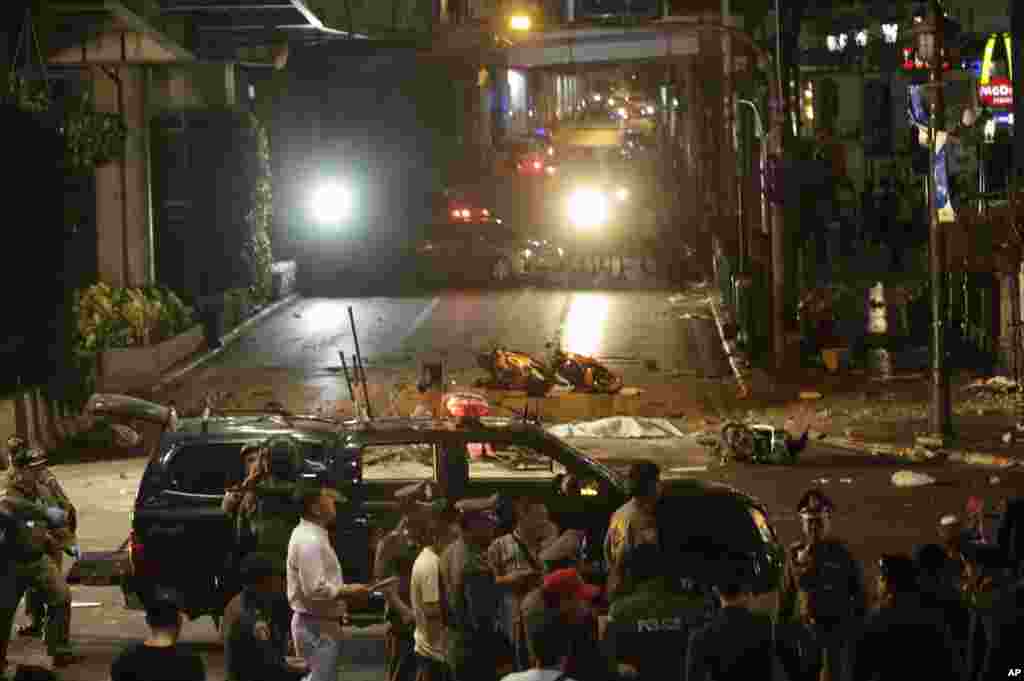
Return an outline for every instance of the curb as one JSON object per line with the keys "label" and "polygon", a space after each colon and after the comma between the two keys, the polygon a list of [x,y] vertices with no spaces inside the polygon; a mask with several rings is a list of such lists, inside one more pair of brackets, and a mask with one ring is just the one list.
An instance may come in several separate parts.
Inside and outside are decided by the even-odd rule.
{"label": "curb", "polygon": [[255,315],[241,323],[222,338],[220,347],[205,352],[191,361],[185,366],[166,374],[152,387],[152,391],[159,391],[168,384],[178,379],[219,355],[231,345],[246,330],[282,309],[291,305],[299,299],[300,295],[296,293],[269,305]]}

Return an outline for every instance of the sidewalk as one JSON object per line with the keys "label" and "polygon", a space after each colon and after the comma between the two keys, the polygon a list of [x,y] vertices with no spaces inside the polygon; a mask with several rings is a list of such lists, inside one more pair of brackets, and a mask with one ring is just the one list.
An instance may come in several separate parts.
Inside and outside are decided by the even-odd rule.
{"label": "sidewalk", "polygon": [[[737,398],[747,406],[748,416],[758,416],[777,425],[794,416],[807,422],[820,443],[873,456],[892,457],[917,462],[944,460],[951,462],[1003,467],[1024,464],[1024,433],[1008,435],[1015,425],[1014,394],[998,390],[974,391],[965,389],[981,377],[962,371],[951,377],[951,396],[955,437],[946,449],[921,446],[916,438],[928,435],[928,413],[931,391],[929,372],[895,372],[887,381],[873,377],[862,370],[841,371],[834,374],[821,369],[791,369],[781,378],[756,369],[742,372],[741,383],[746,385],[746,398],[737,385]],[[724,322],[720,308],[709,298],[709,307],[720,328]],[[746,360],[729,344],[738,366],[747,367]]]}

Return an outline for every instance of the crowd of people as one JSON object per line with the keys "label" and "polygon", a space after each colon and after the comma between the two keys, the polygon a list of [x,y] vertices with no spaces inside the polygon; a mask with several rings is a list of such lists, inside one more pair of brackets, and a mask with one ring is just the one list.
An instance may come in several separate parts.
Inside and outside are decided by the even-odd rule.
{"label": "crowd of people", "polygon": [[[272,443],[242,451],[248,477],[226,492],[223,507],[237,527],[240,551],[232,572],[238,575],[240,592],[226,607],[222,627],[228,678],[234,681],[333,681],[343,677],[348,609],[381,592],[387,597],[387,681],[691,681],[786,678],[797,681],[933,678],[967,681],[1014,677],[1024,665],[1016,648],[1021,639],[1020,502],[1009,502],[996,532],[978,532],[953,514],[939,518],[936,540],[904,555],[882,555],[874,588],[865,583],[863,566],[832,530],[833,503],[820,489],[808,490],[796,503],[804,536],[787,547],[776,607],[768,612],[755,606],[756,564],[743,554],[720,556],[710,581],[699,583],[668,558],[661,528],[674,521],[661,503],[660,469],[652,462],[635,462],[629,473],[631,499],[612,515],[602,547],[589,547],[587,532],[551,513],[543,497],[444,500],[427,481],[398,491],[401,522],[378,542],[371,585],[346,582],[332,535],[341,494],[317,481],[299,481],[287,464],[292,454]],[[120,653],[111,669],[112,681],[203,681],[207,673],[199,656],[177,646],[184,621],[182,595],[159,587],[145,598],[150,637]],[[28,611],[40,615],[20,631],[29,637],[43,630],[55,660],[67,654],[68,586],[46,580],[55,572],[52,551],[72,540],[73,525],[63,544],[48,546],[11,580],[13,605],[2,613],[8,625],[26,588],[40,592]],[[37,459],[22,456],[17,470],[32,470],[39,488],[48,484]],[[560,483],[567,494],[580,491],[569,474]],[[66,498],[50,491],[52,505],[67,508]]]}

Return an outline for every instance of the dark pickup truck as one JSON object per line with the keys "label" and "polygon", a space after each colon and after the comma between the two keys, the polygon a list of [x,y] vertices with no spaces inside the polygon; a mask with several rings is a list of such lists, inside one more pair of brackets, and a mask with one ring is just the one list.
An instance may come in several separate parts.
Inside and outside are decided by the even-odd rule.
{"label": "dark pickup truck", "polygon": [[[516,419],[486,417],[470,421],[398,418],[343,422],[282,412],[211,412],[207,418],[172,419],[168,408],[125,396],[97,395],[90,402],[91,411],[115,419],[164,425],[139,486],[127,545],[128,561],[115,554],[103,554],[105,561],[85,558],[73,568],[69,582],[121,585],[128,607],[139,607],[138,593],[157,583],[182,589],[190,618],[209,615],[217,619],[236,588],[229,568],[234,541],[232,528],[220,506],[225,489],[242,479],[241,447],[286,434],[299,442],[304,454],[303,476],[318,477],[343,490],[349,501],[340,509],[333,539],[348,581],[369,583],[377,540],[397,524],[399,511],[393,493],[409,483],[430,479],[447,498],[486,497],[496,493],[512,499],[521,491],[546,493],[552,516],[563,524],[587,531],[590,563],[600,565],[604,535],[612,513],[628,499],[624,480],[619,474],[569,446],[534,423]],[[679,521],[667,529],[689,576],[714,574],[717,560],[711,547],[749,555],[759,576],[758,593],[773,594],[780,574],[782,554],[764,508],[756,500],[732,488],[692,479],[667,479],[664,494]],[[581,493],[568,498],[558,483],[560,473],[572,473],[581,483]],[[356,624],[380,619],[380,598],[371,600],[369,611],[352,613]],[[487,457],[473,456],[485,448]]]}

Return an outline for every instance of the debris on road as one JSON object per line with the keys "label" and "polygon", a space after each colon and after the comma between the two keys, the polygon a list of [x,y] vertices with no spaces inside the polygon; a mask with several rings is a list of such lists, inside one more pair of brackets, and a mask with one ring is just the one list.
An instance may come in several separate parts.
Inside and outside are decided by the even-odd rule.
{"label": "debris on road", "polygon": [[813,391],[801,391],[799,394],[799,398],[802,400],[817,400],[822,399],[823,395],[819,392]]}
{"label": "debris on road", "polygon": [[100,602],[84,602],[74,601],[70,604],[72,608],[86,608],[101,607],[103,604]]}
{"label": "debris on road", "polygon": [[642,389],[634,387],[628,387],[622,389],[619,394],[623,396],[635,396],[640,395],[643,391]]}
{"label": "debris on road", "polygon": [[830,479],[826,478],[820,478],[813,480],[813,483],[817,485],[826,485],[830,483]]}
{"label": "debris on road", "polygon": [[995,376],[988,379],[979,379],[969,384],[963,388],[963,391],[971,393],[978,393],[994,395],[1011,393],[1019,391],[1019,387],[1016,381],[1003,376]]}
{"label": "debris on road", "polygon": [[999,485],[1001,483],[1001,479],[997,476],[990,476],[988,480],[989,484],[993,486]]}
{"label": "debris on road", "polygon": [[853,479],[848,477],[840,478],[840,482],[843,484],[851,484],[853,483]]}
{"label": "debris on road", "polygon": [[674,467],[670,469],[670,473],[681,473],[704,472],[708,472],[708,468],[707,464],[702,466],[694,466]]}
{"label": "debris on road", "polygon": [[625,417],[618,416],[602,419],[595,421],[555,425],[547,429],[549,433],[561,438],[583,437],[624,439],[631,438],[656,438],[685,437],[684,433],[667,419],[655,418]]}
{"label": "debris on road", "polygon": [[934,477],[923,473],[913,471],[903,470],[893,474],[891,480],[893,485],[900,487],[917,487],[935,484],[936,480]]}

